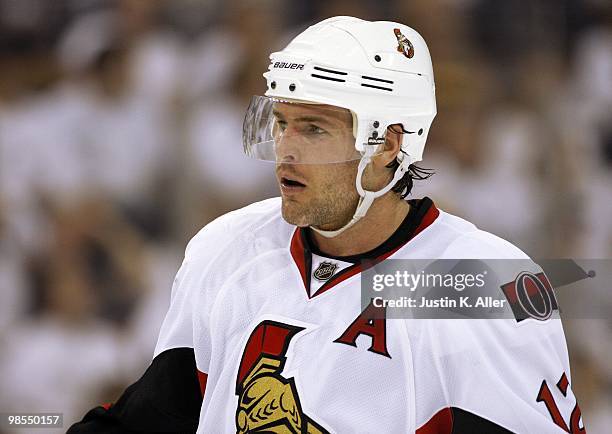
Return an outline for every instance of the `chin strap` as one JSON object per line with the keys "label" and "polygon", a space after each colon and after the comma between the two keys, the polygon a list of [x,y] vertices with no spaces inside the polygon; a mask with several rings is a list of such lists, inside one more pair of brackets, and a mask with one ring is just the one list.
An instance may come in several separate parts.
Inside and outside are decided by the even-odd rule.
{"label": "chin strap", "polygon": [[393,179],[384,187],[377,191],[370,191],[363,189],[362,182],[362,178],[364,170],[371,161],[372,156],[375,151],[372,147],[367,147],[365,153],[361,158],[358,166],[358,170],[356,178],[356,187],[360,197],[357,207],[352,218],[347,224],[336,230],[322,230],[315,227],[311,226],[313,230],[327,238],[332,238],[340,234],[364,217],[375,199],[387,193],[403,176],[407,169],[406,163],[409,159],[403,159],[396,170]]}

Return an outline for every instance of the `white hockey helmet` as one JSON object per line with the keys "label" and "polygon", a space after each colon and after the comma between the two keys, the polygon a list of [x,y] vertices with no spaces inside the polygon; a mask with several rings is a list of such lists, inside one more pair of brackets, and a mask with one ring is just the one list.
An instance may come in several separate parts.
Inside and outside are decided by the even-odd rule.
{"label": "white hockey helmet", "polygon": [[[269,70],[263,75],[267,81],[266,97],[254,97],[245,117],[243,135],[245,153],[251,157],[275,161],[275,129],[273,107],[276,102],[327,105],[349,110],[353,116],[352,130],[355,141],[355,154],[360,161],[356,187],[362,199],[351,222],[336,231],[318,231],[327,236],[335,236],[353,224],[364,215],[374,199],[389,191],[408,169],[408,165],[421,160],[428,132],[436,112],[435,89],[431,58],[425,41],[414,29],[402,24],[383,21],[371,22],[352,17],[340,16],[327,19],[308,28],[291,41],[282,51],[271,53]],[[377,192],[363,190],[361,183],[361,176],[371,157],[381,150],[387,127],[394,124],[401,124],[404,131],[400,152],[397,159],[400,164],[391,183]],[[338,162],[337,154],[331,160],[323,153],[318,153],[319,161],[303,161],[303,163],[319,164]]]}

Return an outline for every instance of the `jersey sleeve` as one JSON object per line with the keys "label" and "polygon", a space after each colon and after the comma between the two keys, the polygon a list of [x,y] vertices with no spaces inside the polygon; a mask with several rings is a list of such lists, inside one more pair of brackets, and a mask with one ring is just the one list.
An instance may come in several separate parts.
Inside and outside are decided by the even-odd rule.
{"label": "jersey sleeve", "polygon": [[[429,368],[434,379],[416,379],[417,386],[440,391],[429,396],[429,409],[422,409],[421,430],[416,433],[460,434],[476,432],[499,433],[561,433],[565,432],[584,433],[579,406],[571,388],[571,375],[560,320],[554,319],[542,324],[533,320],[517,328],[510,320],[440,320],[432,322],[427,333],[436,350],[430,353]],[[427,431],[430,426],[446,422],[447,430]]]}
{"label": "jersey sleeve", "polygon": [[[207,366],[202,362],[197,369],[194,349],[193,308],[198,297],[205,296],[207,279],[206,274],[207,267],[215,256],[217,243],[214,237],[214,223],[204,228],[187,246],[185,257],[172,286],[170,306],[162,325],[154,353],[152,362],[142,377],[127,388],[115,403],[97,407],[89,411],[80,422],[76,423],[68,430],[68,434],[93,433],[148,433],[153,432],[176,433],[193,433],[197,430],[199,414],[207,380],[206,370]],[[198,352],[204,353],[208,351],[206,343],[199,338]]]}
{"label": "jersey sleeve", "polygon": [[115,403],[96,407],[88,412],[81,421],[69,428],[66,434],[122,434],[159,432],[170,433],[195,433],[197,428],[202,397],[196,372],[193,348],[175,348],[164,352],[156,356],[142,377],[127,388]]}
{"label": "jersey sleeve", "polygon": [[[428,320],[420,322],[421,332],[416,340],[415,373],[417,408],[417,434],[464,434],[476,432],[499,433],[585,433],[579,406],[573,393],[568,353],[561,321],[558,317],[540,318],[524,317],[497,319],[450,319]],[[481,232],[449,247],[450,255],[456,258],[519,259],[521,270],[509,267],[507,277],[510,282],[523,271],[537,277],[542,270],[517,248],[503,240]],[[531,264],[528,270],[523,270],[525,262]],[[418,372],[429,373],[419,377]]]}

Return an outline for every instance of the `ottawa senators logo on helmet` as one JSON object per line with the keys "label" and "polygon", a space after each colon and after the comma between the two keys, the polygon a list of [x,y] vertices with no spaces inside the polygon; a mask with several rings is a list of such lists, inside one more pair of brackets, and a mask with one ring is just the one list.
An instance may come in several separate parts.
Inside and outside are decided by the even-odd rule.
{"label": "ottawa senators logo on helmet", "polygon": [[398,42],[397,50],[408,58],[412,58],[414,55],[414,48],[412,44],[408,38],[404,35],[402,33],[399,28],[394,28],[394,32]]}
{"label": "ottawa senators logo on helmet", "polygon": [[326,430],[307,416],[302,410],[294,378],[286,378],[281,375],[286,359],[285,355],[291,339],[304,328],[272,321],[263,321],[251,333],[244,350],[237,377],[236,390],[239,400],[236,416],[236,434],[259,433],[292,434],[328,434]]}

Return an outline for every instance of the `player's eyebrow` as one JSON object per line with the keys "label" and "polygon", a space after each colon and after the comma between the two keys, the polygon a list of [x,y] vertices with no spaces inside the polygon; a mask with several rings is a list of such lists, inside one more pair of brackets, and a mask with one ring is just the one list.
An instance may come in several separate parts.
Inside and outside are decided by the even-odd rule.
{"label": "player's eyebrow", "polygon": [[[334,123],[325,117],[309,115],[310,116],[303,116],[293,119],[296,122],[307,122],[324,123],[330,126],[334,126]],[[273,110],[273,115],[277,118],[281,120],[286,120],[283,114],[276,110]]]}

